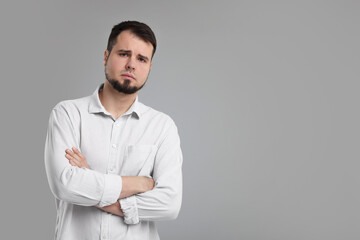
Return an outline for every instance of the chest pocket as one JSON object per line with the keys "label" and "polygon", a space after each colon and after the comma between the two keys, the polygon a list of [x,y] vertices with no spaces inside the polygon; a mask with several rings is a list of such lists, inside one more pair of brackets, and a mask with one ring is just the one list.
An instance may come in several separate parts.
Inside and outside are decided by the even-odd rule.
{"label": "chest pocket", "polygon": [[121,170],[121,175],[126,176],[146,176],[151,177],[153,170],[154,163],[155,157],[157,151],[157,147],[154,145],[130,145],[125,148],[125,156],[123,164]]}

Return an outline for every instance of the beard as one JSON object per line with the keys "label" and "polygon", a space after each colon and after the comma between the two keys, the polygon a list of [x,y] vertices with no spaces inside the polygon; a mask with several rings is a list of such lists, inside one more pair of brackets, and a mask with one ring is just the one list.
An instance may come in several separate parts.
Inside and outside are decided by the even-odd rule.
{"label": "beard", "polygon": [[145,84],[147,80],[147,78],[144,84],[139,87],[135,86],[130,86],[131,82],[130,80],[126,79],[125,79],[123,83],[121,83],[117,80],[113,78],[112,79],[106,71],[106,67],[105,70],[105,76],[107,80],[114,89],[121,93],[127,94],[131,94],[135,93],[141,89]]}

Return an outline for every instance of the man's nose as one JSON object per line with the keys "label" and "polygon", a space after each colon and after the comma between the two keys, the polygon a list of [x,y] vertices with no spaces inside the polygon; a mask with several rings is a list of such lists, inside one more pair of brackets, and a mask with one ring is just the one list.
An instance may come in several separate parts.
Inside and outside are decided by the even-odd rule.
{"label": "man's nose", "polygon": [[135,69],[135,63],[134,59],[130,57],[130,59],[129,57],[126,65],[126,69],[130,71],[134,71]]}

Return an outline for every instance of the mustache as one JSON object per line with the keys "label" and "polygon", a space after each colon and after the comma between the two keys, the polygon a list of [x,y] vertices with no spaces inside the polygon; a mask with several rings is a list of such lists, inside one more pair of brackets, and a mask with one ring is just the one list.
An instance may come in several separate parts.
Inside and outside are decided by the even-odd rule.
{"label": "mustache", "polygon": [[122,70],[121,72],[120,70],[120,75],[123,74],[130,74],[134,76],[135,77],[136,77],[135,73],[132,71],[126,70]]}

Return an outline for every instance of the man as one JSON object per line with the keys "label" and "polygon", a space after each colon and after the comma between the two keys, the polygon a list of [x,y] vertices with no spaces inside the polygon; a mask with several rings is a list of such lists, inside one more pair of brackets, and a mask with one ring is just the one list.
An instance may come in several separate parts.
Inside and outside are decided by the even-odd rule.
{"label": "man", "polygon": [[143,104],[138,101],[138,91],[144,86],[152,66],[152,58],[156,49],[156,39],[151,29],[145,24],[134,21],[127,21],[114,26],[109,37],[107,49],[104,54],[105,82],[90,96],[74,100],[63,101],[56,105],[51,113],[45,147],[45,165],[50,188],[56,199],[57,214],[55,239],[75,240],[88,239],[159,239],[154,221],[173,219],[177,217],[181,205],[182,191],[182,156],[177,128],[170,117]]}

